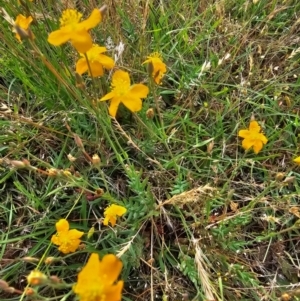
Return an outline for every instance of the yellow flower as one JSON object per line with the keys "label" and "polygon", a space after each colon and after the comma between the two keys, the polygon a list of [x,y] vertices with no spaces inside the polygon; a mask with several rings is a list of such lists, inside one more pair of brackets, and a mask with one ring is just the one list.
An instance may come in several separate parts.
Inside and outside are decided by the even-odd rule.
{"label": "yellow flower", "polygon": [[149,63],[149,71],[153,78],[156,84],[160,84],[163,77],[166,72],[166,64],[164,64],[159,53],[157,52],[150,54],[147,58],[147,60],[142,64]]}
{"label": "yellow flower", "polygon": [[296,158],[292,160],[298,165],[300,165],[300,157],[296,157]]}
{"label": "yellow flower", "polygon": [[[14,21],[14,26],[16,26],[20,28],[22,30],[27,34],[27,29],[28,31],[29,26],[33,20],[32,16],[26,17],[20,13],[16,18],[15,23]],[[17,38],[20,43],[21,41],[21,37],[17,31],[18,30],[14,29],[13,30],[16,34],[16,38]]]}
{"label": "yellow flower", "polygon": [[113,74],[111,86],[113,90],[100,99],[100,101],[105,101],[110,99],[109,114],[113,117],[115,117],[119,104],[122,102],[130,111],[135,112],[140,111],[142,107],[142,102],[141,98],[146,98],[149,92],[148,87],[142,84],[137,84],[130,86],[130,78],[128,72],[122,71],[123,70],[118,70]]}
{"label": "yellow flower", "polygon": [[87,263],[79,273],[77,283],[74,285],[73,290],[79,297],[80,301],[121,301],[121,294],[123,286],[123,281],[116,281],[121,271],[122,267],[122,263],[115,255],[111,254],[105,255],[100,262],[98,254],[92,253]]}
{"label": "yellow flower", "polygon": [[75,229],[69,230],[69,225],[68,221],[64,219],[60,219],[56,224],[56,228],[57,232],[56,234],[52,236],[51,241],[54,244],[59,246],[58,250],[65,254],[71,253],[76,251],[81,241],[80,239],[84,233]]}
{"label": "yellow flower", "polygon": [[116,223],[116,218],[117,216],[121,216],[125,214],[127,210],[125,207],[113,204],[111,205],[105,209],[104,214],[104,218],[105,216],[103,223],[104,225],[108,225],[109,221],[113,227]]}
{"label": "yellow flower", "polygon": [[[88,59],[88,62],[86,59],[85,55],[81,53],[81,58],[77,61],[76,66],[76,72],[81,75],[86,72],[88,71],[89,75],[93,77],[95,77],[102,76],[104,72],[103,68],[110,70],[114,67],[114,60],[111,58],[101,53],[106,52],[106,48],[105,47],[101,47],[97,45],[93,45],[93,47],[86,52],[86,55]],[[88,65],[89,64],[92,74],[90,74],[90,71]]]}
{"label": "yellow flower", "polygon": [[27,275],[27,280],[28,284],[33,285],[38,285],[42,284],[47,280],[47,276],[41,272],[37,270],[32,270],[28,276]]}
{"label": "yellow flower", "polygon": [[68,9],[62,12],[62,16],[60,19],[60,29],[53,32],[49,34],[48,41],[49,43],[55,46],[58,46],[67,42],[67,41],[71,41],[72,45],[76,48],[78,52],[83,53],[87,52],[92,46],[92,40],[90,35],[87,31],[93,28],[101,22],[102,18],[101,13],[99,9],[94,9],[91,14],[89,18],[81,22],[80,22],[82,14],[77,11],[73,9]]}
{"label": "yellow flower", "polygon": [[257,122],[258,121],[251,121],[249,126],[249,130],[240,130],[238,134],[238,136],[244,138],[243,142],[242,143],[242,147],[246,150],[250,149],[252,146],[255,153],[258,154],[258,152],[262,149],[264,144],[266,144],[268,140],[264,135],[265,134],[260,133],[261,129],[261,128]]}

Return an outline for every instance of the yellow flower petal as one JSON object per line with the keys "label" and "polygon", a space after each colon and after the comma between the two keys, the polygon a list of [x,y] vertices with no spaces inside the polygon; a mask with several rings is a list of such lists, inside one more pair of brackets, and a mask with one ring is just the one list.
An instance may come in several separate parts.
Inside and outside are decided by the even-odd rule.
{"label": "yellow flower petal", "polygon": [[122,269],[122,263],[115,255],[111,254],[106,254],[102,259],[101,265],[99,269],[99,274],[104,275],[106,275],[108,281],[107,282],[107,283],[112,284],[114,283],[120,273]]}
{"label": "yellow flower petal", "polygon": [[100,101],[104,101],[114,98],[116,96],[114,92],[113,91],[108,93],[100,99]]}
{"label": "yellow flower petal", "polygon": [[58,249],[58,250],[64,254],[67,254],[75,252],[78,248],[80,244],[80,240],[77,240],[71,243],[61,243]]}
{"label": "yellow flower petal", "polygon": [[106,295],[107,300],[114,301],[120,301],[121,299],[121,295],[124,283],[122,282],[124,281],[118,281],[116,285],[114,285],[113,289],[107,290]]}
{"label": "yellow flower petal", "polygon": [[76,229],[72,229],[68,231],[68,236],[70,240],[78,239],[82,237],[84,233],[80,231],[79,231]]}
{"label": "yellow flower petal", "polygon": [[238,136],[247,139],[245,138],[249,138],[251,134],[249,130],[241,130],[238,132]]}
{"label": "yellow flower petal", "polygon": [[257,134],[256,135],[256,139],[260,140],[260,142],[261,140],[263,144],[265,144],[269,141],[268,140],[264,135],[265,134],[259,133]]}
{"label": "yellow flower petal", "polygon": [[129,94],[125,96],[127,97],[123,97],[122,99],[122,103],[132,112],[137,112],[141,110],[142,106],[142,100],[140,98],[134,97],[130,94]]}
{"label": "yellow flower petal", "polygon": [[68,231],[69,229],[69,224],[67,220],[65,219],[60,219],[56,224],[56,229],[58,232],[63,231]]}
{"label": "yellow flower petal", "polygon": [[242,147],[246,150],[250,149],[253,145],[253,141],[252,140],[244,139],[242,142]]}
{"label": "yellow flower petal", "polygon": [[88,32],[83,30],[84,31],[77,31],[73,33],[71,39],[70,39],[72,44],[77,51],[81,53],[85,53],[86,52],[91,48],[93,44],[92,39],[89,33]]}
{"label": "yellow flower petal", "polygon": [[[78,280],[76,284],[74,285],[73,290],[75,293],[79,295],[81,300],[89,300],[88,298],[84,298],[85,295],[88,295],[89,291],[89,289],[91,290],[92,289],[97,285],[97,281],[101,282],[101,279],[98,272],[100,267],[100,263],[98,254],[94,253],[92,253],[87,263],[83,268],[78,275]],[[99,284],[99,293],[103,292],[100,289],[100,282]],[[86,284],[88,283],[89,285]]]}
{"label": "yellow flower petal", "polygon": [[95,27],[102,21],[102,17],[101,13],[99,9],[94,9],[91,14],[89,18],[84,21],[81,22],[80,25],[81,28],[87,30],[89,30]]}
{"label": "yellow flower petal", "polygon": [[134,97],[142,98],[146,98],[149,92],[149,88],[146,86],[142,84],[134,84],[136,85],[132,85],[130,90],[130,94],[136,96]]}
{"label": "yellow flower petal", "polygon": [[97,60],[99,63],[103,65],[103,67],[109,70],[113,68],[115,64],[114,60],[111,58],[105,55],[99,54]]}
{"label": "yellow flower petal", "polygon": [[88,67],[87,62],[85,58],[81,58],[77,61],[76,66],[76,72],[81,75],[86,72],[88,71]]}
{"label": "yellow flower petal", "polygon": [[74,285],[73,290],[78,296],[81,301],[97,301],[101,300],[114,301],[121,301],[121,294],[123,286],[123,281],[116,281],[121,271],[122,267],[122,263],[116,256],[111,254],[105,255],[101,261],[96,253],[92,253],[87,263],[78,275],[78,282]]}
{"label": "yellow flower petal", "polygon": [[261,129],[261,128],[258,123],[257,121],[251,121],[249,127],[249,131],[255,132],[259,133]]}
{"label": "yellow flower petal", "polygon": [[104,74],[103,66],[97,61],[93,61],[95,62],[91,62],[90,64],[92,75],[92,77],[96,77],[101,76]]}
{"label": "yellow flower petal", "polygon": [[97,55],[103,53],[107,51],[106,47],[100,46],[96,44],[94,44],[93,47],[93,51],[96,52]]}
{"label": "yellow flower petal", "polygon": [[113,75],[112,80],[112,87],[119,87],[121,85],[125,86],[129,88],[130,86],[130,80],[129,73],[121,70],[117,70]]}
{"label": "yellow flower petal", "polygon": [[253,152],[254,150],[255,154],[258,154],[261,149],[263,148],[263,144],[261,140],[255,140],[253,144]]}
{"label": "yellow flower petal", "polygon": [[47,41],[51,44],[55,46],[58,46],[62,44],[68,42],[66,41],[70,40],[71,36],[70,32],[66,32],[65,30],[58,29],[60,30],[53,31],[53,32],[49,34]]}
{"label": "yellow flower petal", "polygon": [[113,99],[112,97],[109,108],[109,112],[110,116],[115,117],[116,115],[116,113],[120,103],[121,102],[119,97],[114,97]]}
{"label": "yellow flower petal", "polygon": [[16,17],[15,23],[13,23],[23,29],[27,30],[29,27],[29,26],[33,20],[32,16],[26,17],[24,15],[20,14]]}
{"label": "yellow flower petal", "polygon": [[300,155],[298,158],[297,156],[294,160],[293,158],[293,162],[295,162],[295,163],[300,165]]}
{"label": "yellow flower petal", "polygon": [[116,223],[117,220],[115,216],[108,216],[104,218],[103,223],[103,224],[107,226],[109,223],[110,222],[112,227],[114,227]]}

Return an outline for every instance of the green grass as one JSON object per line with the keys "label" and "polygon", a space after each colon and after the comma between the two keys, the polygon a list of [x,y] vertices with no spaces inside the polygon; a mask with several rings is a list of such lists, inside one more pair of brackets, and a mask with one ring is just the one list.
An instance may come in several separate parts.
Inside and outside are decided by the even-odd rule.
{"label": "green grass", "polygon": [[[121,40],[126,46],[117,67],[130,72],[132,82],[148,84],[146,67],[141,65],[152,51],[160,51],[168,68],[161,86],[150,86],[150,93],[140,112],[133,114],[123,107],[118,108],[117,122],[109,117],[106,103],[102,102],[96,106],[92,103],[109,91],[109,72],[93,81],[84,75],[85,90],[77,89],[74,68],[78,55],[69,44],[56,48],[47,42],[48,33],[58,28],[58,20],[65,6],[59,1],[48,0],[18,6],[16,1],[7,1],[2,6],[14,20],[19,13],[36,15],[37,20],[31,27],[39,50],[57,73],[53,74],[29,41],[17,42],[8,22],[1,18],[0,77],[0,192],[0,278],[19,291],[15,293],[0,290],[1,300],[74,300],[69,288],[76,280],[77,274],[92,252],[118,254],[123,262],[121,278],[125,282],[122,301],[154,300],[175,301],[184,300],[283,300],[286,293],[294,300],[299,300],[298,278],[299,262],[299,168],[292,161],[299,153],[299,23],[297,18],[300,8],[298,1],[260,0],[255,4],[250,1],[143,1],[106,1],[108,8],[105,20],[92,33],[98,44],[103,45],[110,38],[115,47]],[[94,225],[95,231],[91,238],[83,237],[85,248],[64,256],[50,242],[57,220],[67,217],[72,227],[87,233]],[[42,258],[52,255],[57,260],[51,265],[39,264],[39,269],[47,275],[55,275],[69,285],[58,288],[49,285],[38,287],[37,298],[23,296],[27,275],[38,265],[37,261],[28,262],[27,257]],[[260,124],[268,140],[261,153],[244,152],[237,131],[247,128],[253,116]],[[111,203],[123,204],[127,209],[126,215],[119,219],[115,228],[105,227],[102,223],[104,209]],[[71,176],[47,176],[45,171],[51,168],[71,171]],[[87,16],[93,9],[92,1],[82,1],[78,8]],[[32,167],[16,168],[14,160],[29,160]],[[87,159],[97,153],[101,160],[100,166],[93,166]],[[92,201],[87,200],[100,187],[105,193]],[[156,113],[153,119],[147,118],[147,111],[152,107]],[[84,150],[75,141],[74,134],[81,138]],[[75,163],[68,160],[68,153],[76,158]],[[112,49],[107,55],[114,56]]]}

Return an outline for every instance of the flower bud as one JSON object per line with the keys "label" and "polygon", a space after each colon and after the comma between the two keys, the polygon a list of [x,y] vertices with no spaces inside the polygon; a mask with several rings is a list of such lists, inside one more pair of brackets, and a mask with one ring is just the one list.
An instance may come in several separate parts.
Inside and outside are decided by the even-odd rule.
{"label": "flower bud", "polygon": [[277,182],[281,182],[283,179],[285,175],[283,172],[280,172],[275,175],[275,179]]}
{"label": "flower bud", "polygon": [[76,72],[75,74],[76,86],[76,87],[80,89],[84,89],[85,87],[84,81],[83,81],[81,76]]}
{"label": "flower bud", "polygon": [[94,226],[90,228],[87,234],[87,238],[90,239],[93,235],[95,231],[95,227]]}
{"label": "flower bud", "polygon": [[84,147],[81,139],[77,134],[73,134],[74,139],[76,144],[79,148],[84,149]]}
{"label": "flower bud", "polygon": [[49,277],[52,283],[58,284],[61,283],[61,279],[59,278],[55,275]]}
{"label": "flower bud", "polygon": [[28,284],[33,285],[39,285],[43,284],[47,280],[47,276],[41,272],[37,270],[32,270],[28,276],[27,275],[27,280]]}
{"label": "flower bud", "polygon": [[28,30],[26,30],[15,24],[14,26],[14,30],[16,33],[17,34],[18,34],[21,39],[21,40],[30,39],[30,33],[29,35]]}
{"label": "flower bud", "polygon": [[5,281],[1,279],[0,280],[0,289],[5,291],[6,290],[9,288],[9,284]]}
{"label": "flower bud", "polygon": [[47,257],[44,261],[44,263],[48,265],[52,264],[55,260],[55,257]]}
{"label": "flower bud", "polygon": [[25,289],[25,295],[27,296],[31,296],[35,294],[35,292],[32,288],[28,287],[26,288]]}
{"label": "flower bud", "polygon": [[26,164],[24,162],[16,160],[11,160],[10,163],[13,167],[18,168],[26,168]]}
{"label": "flower bud", "polygon": [[73,162],[77,159],[75,157],[70,154],[68,154],[67,157],[70,162]]}
{"label": "flower bud", "polygon": [[37,262],[40,260],[38,258],[32,257],[24,257],[23,256],[22,261],[29,262]]}

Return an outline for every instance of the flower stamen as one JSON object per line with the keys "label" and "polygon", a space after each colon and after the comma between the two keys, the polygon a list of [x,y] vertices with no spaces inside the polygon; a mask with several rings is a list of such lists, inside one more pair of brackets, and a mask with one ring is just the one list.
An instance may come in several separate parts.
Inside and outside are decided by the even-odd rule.
{"label": "flower stamen", "polygon": [[82,14],[79,12],[73,9],[68,9],[64,11],[61,18],[60,19],[60,26],[62,27],[70,25],[74,25],[73,26],[79,23],[82,17]]}

